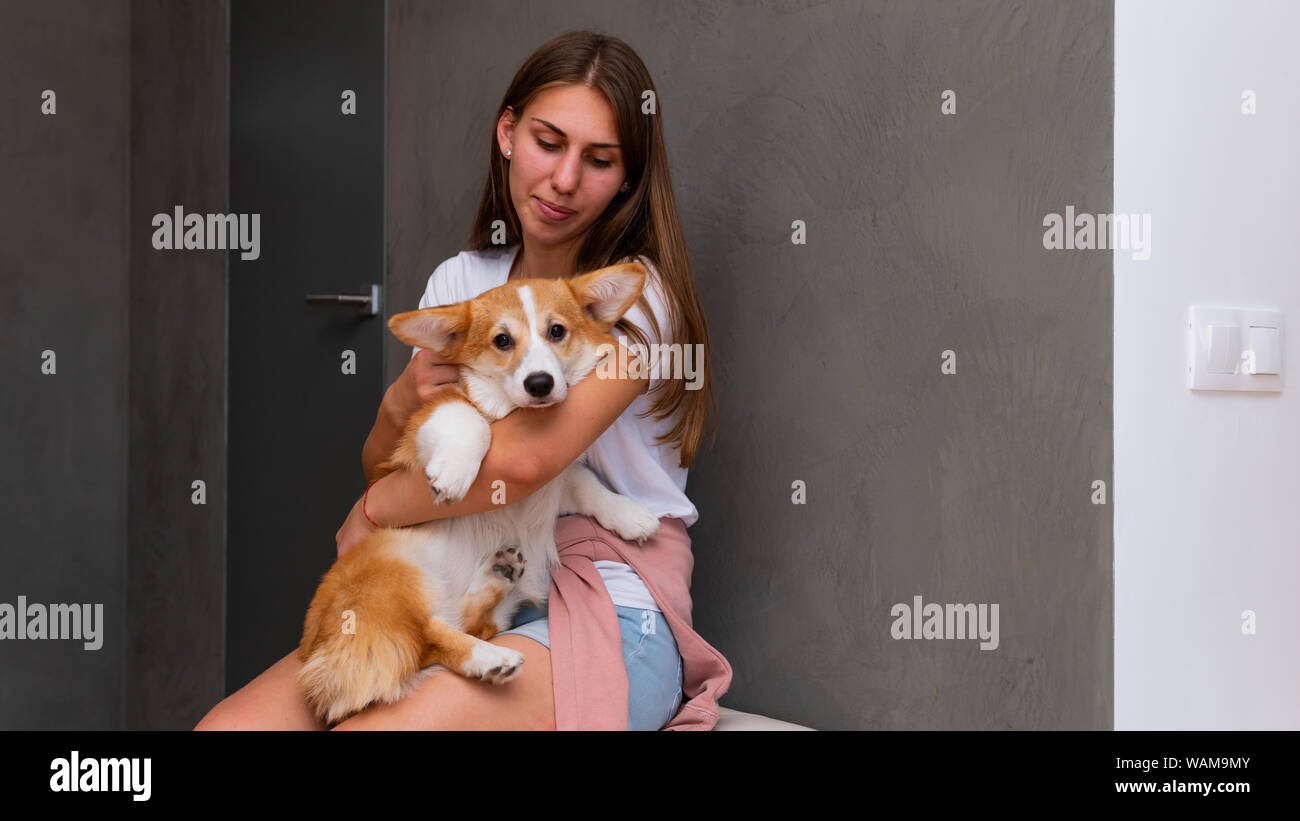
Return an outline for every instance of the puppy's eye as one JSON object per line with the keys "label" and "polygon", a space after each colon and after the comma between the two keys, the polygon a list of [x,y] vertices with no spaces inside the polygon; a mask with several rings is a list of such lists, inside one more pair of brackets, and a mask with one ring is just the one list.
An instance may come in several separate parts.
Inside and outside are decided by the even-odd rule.
{"label": "puppy's eye", "polygon": [[510,347],[512,342],[509,336],[504,333],[499,333],[494,339],[494,344],[500,349],[504,350]]}
{"label": "puppy's eye", "polygon": [[553,324],[550,329],[550,337],[553,341],[557,341],[563,338],[565,334],[565,328],[559,324]]}

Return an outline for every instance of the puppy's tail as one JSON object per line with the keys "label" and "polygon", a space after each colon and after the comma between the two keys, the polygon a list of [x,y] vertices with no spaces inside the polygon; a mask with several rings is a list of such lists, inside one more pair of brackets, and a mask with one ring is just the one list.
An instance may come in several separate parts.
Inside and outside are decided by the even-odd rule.
{"label": "puppy's tail", "polygon": [[303,663],[296,679],[316,715],[331,726],[377,702],[390,703],[401,699],[410,689],[429,649],[426,632],[430,609],[418,570],[401,559],[374,555],[377,551],[369,550],[354,557],[368,545],[362,544],[338,561],[323,580],[310,607],[297,657]]}

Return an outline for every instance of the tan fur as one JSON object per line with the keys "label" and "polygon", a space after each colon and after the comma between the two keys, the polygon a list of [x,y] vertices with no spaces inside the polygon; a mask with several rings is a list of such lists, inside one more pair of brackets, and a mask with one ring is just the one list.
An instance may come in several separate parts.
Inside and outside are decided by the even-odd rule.
{"label": "tan fur", "polygon": [[469,594],[465,598],[462,610],[462,622],[465,626],[464,632],[485,641],[495,636],[500,629],[493,619],[492,614],[495,608],[505,597],[505,585],[501,583],[493,583]]}
{"label": "tan fur", "polygon": [[[433,605],[419,570],[406,561],[386,554],[383,550],[396,531],[384,529],[370,535],[337,561],[318,588],[307,613],[298,658],[304,665],[298,679],[319,717],[333,725],[376,701],[392,702],[404,695],[404,685],[421,668],[438,663],[460,672],[474,645],[473,637],[487,641],[500,630],[492,619],[492,610],[504,596],[504,585],[489,585],[466,597],[464,608],[465,633],[429,615]],[[350,611],[355,632],[344,632]]]}
{"label": "tan fur", "polygon": [[[392,702],[400,697],[403,682],[419,667],[426,650],[425,619],[419,615],[430,611],[430,603],[418,570],[403,560],[384,555],[384,546],[396,534],[380,529],[339,559],[322,581],[309,608],[298,655],[304,665],[298,679],[321,718],[333,724],[366,707],[375,697]],[[354,615],[355,633],[345,633],[347,610]]]}
{"label": "tan fur", "polygon": [[474,648],[474,641],[472,637],[437,619],[430,619],[426,633],[429,644],[425,657],[425,666],[432,664],[441,664],[453,670],[462,670]]}
{"label": "tan fur", "polygon": [[[377,702],[393,702],[406,695],[418,670],[435,663],[469,676],[468,664],[478,643],[494,637],[502,628],[494,622],[494,611],[507,594],[505,581],[490,581],[462,596],[460,608],[464,632],[432,616],[436,603],[421,570],[395,554],[396,540],[411,537],[402,531],[385,529],[370,534],[334,564],[321,582],[307,613],[297,658],[303,663],[297,679],[315,713],[329,724],[337,723]],[[503,323],[527,328],[528,321],[515,289],[526,283],[535,291],[539,322],[561,322],[571,333],[556,346],[589,346],[614,341],[608,330],[635,301],[645,281],[645,268],[632,262],[566,280],[519,280],[463,303],[396,315],[388,323],[395,335],[410,344],[433,349],[451,361],[489,371],[514,369],[527,351],[523,343],[508,352],[491,344]],[[441,405],[454,401],[473,404],[462,384],[441,392],[411,416],[392,455],[377,467],[379,477],[398,468],[424,473],[416,447],[416,432]],[[607,297],[596,314],[579,309],[610,286],[602,277],[612,275],[623,283],[636,282],[630,297],[612,305]],[[353,614],[356,632],[344,632],[348,610]],[[478,677],[496,675],[501,667],[484,671],[481,658]],[[496,546],[484,546],[489,557]]]}
{"label": "tan fur", "polygon": [[[478,368],[513,371],[527,352],[527,346],[518,345],[505,354],[491,343],[502,323],[517,335],[529,324],[524,309],[516,293],[518,286],[527,284],[537,295],[538,303],[545,306],[543,321],[562,323],[569,331],[561,347],[612,344],[616,341],[608,331],[622,314],[632,306],[645,283],[646,271],[640,263],[623,263],[567,280],[530,278],[515,281],[504,287],[493,289],[468,302],[394,315],[388,325],[400,340],[414,346],[428,346],[447,359],[461,363],[474,363]],[[415,434],[439,406],[449,402],[470,401],[464,389],[458,384],[441,391],[409,418],[397,447],[390,457],[376,466],[373,479],[402,468],[418,472],[423,470],[417,457]],[[600,286],[601,278],[614,271],[625,272],[638,278],[639,283],[631,299],[612,308],[606,316],[596,317],[581,312],[576,306],[586,304]],[[411,320],[418,317],[435,326],[444,336],[445,341],[439,344],[415,335],[422,327]]]}

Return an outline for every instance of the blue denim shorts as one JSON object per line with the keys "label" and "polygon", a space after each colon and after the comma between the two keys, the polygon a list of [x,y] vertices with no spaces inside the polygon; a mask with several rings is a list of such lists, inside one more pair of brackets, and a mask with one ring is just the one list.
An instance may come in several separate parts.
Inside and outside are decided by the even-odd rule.
{"label": "blue denim shorts", "polygon": [[[614,605],[618,616],[629,685],[629,730],[640,731],[660,730],[673,718],[682,702],[682,660],[670,628],[662,613],[654,610]],[[520,634],[536,640],[550,649],[547,605],[525,604],[516,615],[510,628],[498,634]]]}

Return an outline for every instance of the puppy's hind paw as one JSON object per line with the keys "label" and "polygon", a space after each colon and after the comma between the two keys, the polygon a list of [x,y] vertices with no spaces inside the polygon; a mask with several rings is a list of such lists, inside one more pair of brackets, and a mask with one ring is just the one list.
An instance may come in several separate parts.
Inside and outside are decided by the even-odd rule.
{"label": "puppy's hind paw", "polygon": [[479,641],[475,646],[469,658],[465,662],[461,671],[465,677],[483,680],[496,684],[504,684],[512,678],[520,671],[525,658],[523,654],[510,648]]}
{"label": "puppy's hind paw", "polygon": [[524,574],[526,567],[526,559],[521,550],[513,546],[508,546],[494,553],[491,570],[511,584],[518,582]]}

